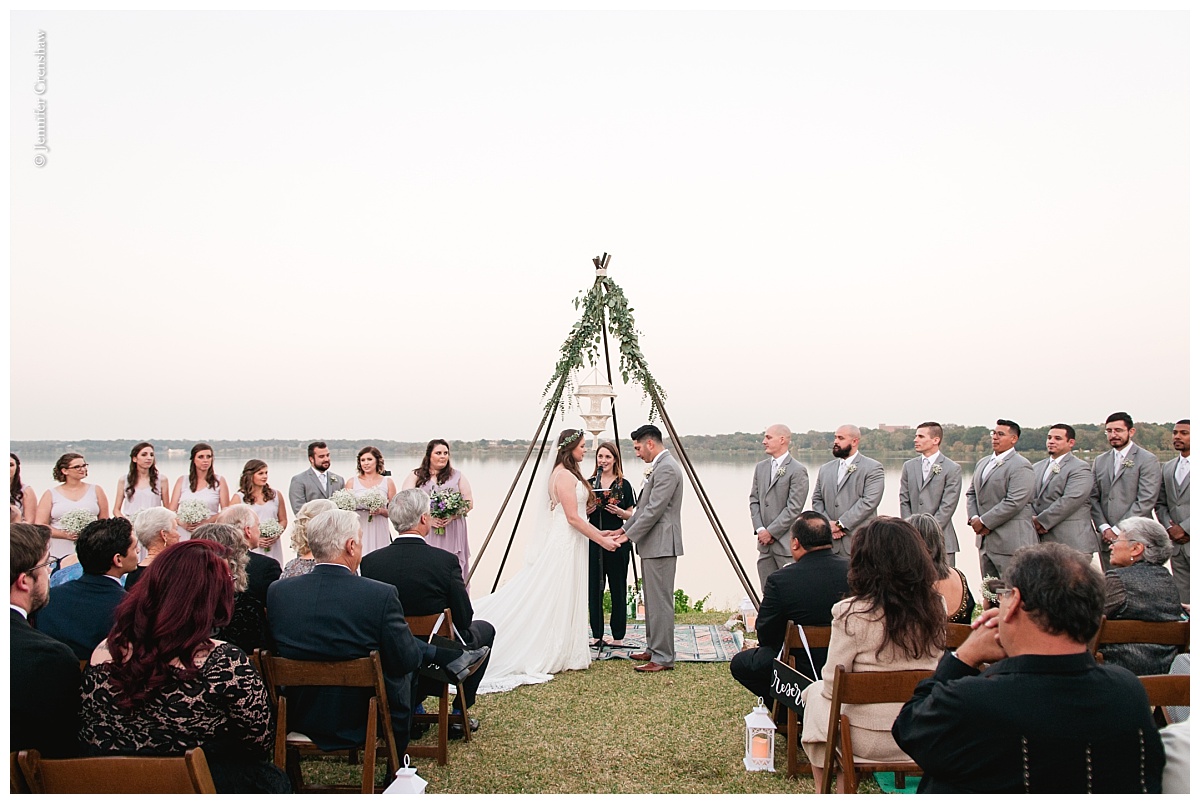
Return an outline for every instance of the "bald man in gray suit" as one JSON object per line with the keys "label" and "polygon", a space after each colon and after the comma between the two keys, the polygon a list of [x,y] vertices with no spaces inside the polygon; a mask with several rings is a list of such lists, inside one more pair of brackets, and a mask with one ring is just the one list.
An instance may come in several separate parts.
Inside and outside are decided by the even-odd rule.
{"label": "bald man in gray suit", "polygon": [[955,566],[955,554],[960,548],[951,518],[958,507],[962,487],[961,468],[957,463],[946,458],[939,451],[944,432],[938,422],[925,422],[918,426],[914,438],[914,447],[921,456],[905,462],[901,472],[899,499],[901,518],[906,519],[914,514],[927,513],[933,516],[942,530],[949,566]]}
{"label": "bald man in gray suit", "polygon": [[788,450],[792,433],[785,425],[775,424],[766,429],[762,444],[769,457],[756,465],[750,495],[750,512],[759,554],[757,565],[761,587],[765,593],[767,578],[776,570],[793,563],[790,547],[790,527],[803,512],[809,489],[808,470],[791,456]]}
{"label": "bald man in gray suit", "polygon": [[1072,426],[1060,423],[1050,426],[1047,436],[1048,457],[1033,466],[1035,493],[1032,504],[1034,514],[1033,525],[1042,542],[1054,542],[1067,545],[1087,555],[1089,560],[1096,549],[1096,537],[1091,520],[1090,500],[1093,481],[1091,466],[1073,454],[1076,432]]}
{"label": "bald man in gray suit", "polygon": [[812,497],[812,509],[823,514],[831,521],[834,553],[848,556],[851,551],[851,536],[859,526],[875,516],[884,493],[884,470],[881,463],[861,454],[858,450],[861,434],[859,428],[845,424],[836,430],[832,453],[835,458],[819,469]]}
{"label": "bald man in gray suit", "polygon": [[993,455],[979,460],[966,495],[969,523],[975,532],[982,575],[1001,578],[1016,551],[1021,547],[1038,544],[1030,504],[1035,492],[1032,465],[1014,449],[1020,436],[1020,427],[1014,421],[999,419],[992,433]]}
{"label": "bald man in gray suit", "polygon": [[1156,456],[1135,444],[1132,439],[1136,433],[1131,416],[1125,412],[1117,412],[1109,416],[1105,424],[1106,437],[1113,449],[1097,457],[1093,465],[1093,488],[1091,496],[1092,519],[1100,538],[1101,562],[1105,572],[1110,568],[1110,545],[1119,535],[1118,523],[1130,517],[1152,518],[1162,481],[1162,467]]}
{"label": "bald man in gray suit", "polygon": [[1180,455],[1164,464],[1156,515],[1173,542],[1174,553],[1171,559],[1171,568],[1182,602],[1190,604],[1190,419],[1183,419],[1176,423],[1173,429],[1173,447]]}

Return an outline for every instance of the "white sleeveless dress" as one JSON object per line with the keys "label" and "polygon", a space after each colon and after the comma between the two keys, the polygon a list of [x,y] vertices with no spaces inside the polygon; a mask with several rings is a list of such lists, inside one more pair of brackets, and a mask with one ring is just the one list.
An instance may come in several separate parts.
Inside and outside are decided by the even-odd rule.
{"label": "white sleeveless dress", "polygon": [[[95,484],[89,483],[84,495],[77,501],[68,498],[59,492],[58,487],[51,487],[52,504],[50,524],[52,528],[61,529],[60,522],[61,518],[70,511],[81,509],[87,510],[98,517],[100,512],[100,508]],[[62,558],[75,552],[75,541],[55,537],[50,540],[50,557]]]}
{"label": "white sleeveless dress", "polygon": [[[249,504],[259,518],[260,523],[269,520],[278,522],[278,516],[279,496],[262,504]],[[273,559],[282,566],[284,557],[283,550],[283,542],[284,534],[280,534],[277,540],[271,548],[256,548],[252,551],[265,555]],[[280,494],[276,491],[276,495]]]}
{"label": "white sleeveless dress", "polygon": [[[223,479],[217,475],[215,488],[204,485],[200,485],[199,489],[194,492],[190,490],[188,479],[186,474],[183,479],[182,488],[179,500],[179,504],[190,499],[198,499],[202,501],[213,515],[220,512],[220,485]],[[191,539],[191,531],[180,522],[177,529],[181,541]],[[203,483],[203,478],[198,482]]]}
{"label": "white sleeveless dress", "polygon": [[[491,623],[496,629],[496,638],[487,670],[478,692],[483,693],[507,691],[521,685],[547,682],[559,671],[586,669],[591,661],[588,645],[588,539],[569,524],[562,506],[554,505],[544,535],[529,547],[524,568],[495,593],[474,603],[475,617]],[[575,501],[580,518],[586,519],[587,487],[578,482]]]}

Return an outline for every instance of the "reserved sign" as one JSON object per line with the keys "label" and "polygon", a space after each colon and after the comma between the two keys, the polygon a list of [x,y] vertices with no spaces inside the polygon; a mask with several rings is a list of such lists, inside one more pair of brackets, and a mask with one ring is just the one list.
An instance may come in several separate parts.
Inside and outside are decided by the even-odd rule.
{"label": "reserved sign", "polygon": [[799,713],[803,712],[801,692],[813,681],[778,659],[774,659],[773,664],[773,675],[771,687],[772,697],[781,702],[790,709]]}

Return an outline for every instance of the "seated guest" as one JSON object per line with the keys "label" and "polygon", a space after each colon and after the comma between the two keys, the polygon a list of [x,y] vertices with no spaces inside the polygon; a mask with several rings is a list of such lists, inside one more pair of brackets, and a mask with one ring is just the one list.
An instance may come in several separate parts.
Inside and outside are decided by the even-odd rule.
{"label": "seated guest", "polygon": [[1143,685],[1128,670],[1096,663],[1086,647],[1099,628],[1104,602],[1104,581],[1085,556],[1067,545],[1047,543],[1019,549],[1004,573],[998,607],[984,611],[969,638],[955,651],[944,654],[933,677],[920,683],[892,727],[897,742],[924,770],[919,793],[1160,793],[1164,753]]}
{"label": "seated guest", "polygon": [[237,504],[226,507],[215,518],[215,523],[232,525],[242,533],[247,544],[249,559],[246,570],[248,577],[248,592],[264,606],[267,602],[267,589],[272,583],[280,578],[282,571],[279,562],[265,555],[248,551],[259,547],[260,529],[258,516],[249,504]]}
{"label": "seated guest", "polygon": [[970,624],[976,603],[966,578],[962,571],[949,565],[945,549],[943,531],[935,518],[926,512],[909,516],[905,521],[913,525],[920,534],[933,563],[938,580],[935,584],[935,589],[945,602],[948,623]]}
{"label": "seated guest", "polygon": [[[435,615],[450,609],[453,623],[468,648],[492,647],[496,633],[494,627],[485,621],[473,619],[473,611],[457,555],[425,543],[425,537],[431,528],[430,497],[424,490],[413,488],[398,492],[388,506],[389,518],[399,534],[390,545],[364,556],[360,572],[362,576],[393,585],[397,590],[404,612],[411,616]],[[486,658],[480,668],[463,682],[461,693],[468,709],[474,705],[477,690],[486,670]],[[418,698],[440,694],[441,685],[421,678]],[[451,722],[451,737],[463,737],[462,723]],[[461,713],[462,700],[455,699],[455,713]],[[471,718],[471,728],[478,729],[478,721]]]}
{"label": "seated guest", "polygon": [[228,621],[233,609],[233,585],[221,546],[194,537],[163,551],[118,610],[116,622],[106,641],[98,646],[84,675],[80,737],[92,755],[180,755],[192,748],[203,747],[217,793],[291,792],[286,775],[270,762],[274,740],[273,710],[264,684],[245,653],[233,645],[209,637],[212,631]]}
{"label": "seated guest", "polygon": [[318,499],[304,503],[298,512],[292,526],[290,538],[291,547],[296,552],[296,557],[287,563],[280,578],[287,578],[294,577],[308,573],[316,563],[308,544],[307,535],[308,522],[319,513],[335,509],[336,505],[329,499]]}
{"label": "seated guest", "polygon": [[[317,563],[310,573],[272,584],[268,594],[268,612],[271,634],[281,657],[306,661],[337,661],[367,656],[373,649],[380,654],[397,752],[404,755],[411,725],[411,692],[414,672],[423,664],[436,663],[460,684],[488,654],[487,647],[477,651],[457,652],[414,639],[406,623],[395,587],[356,575],[362,555],[361,528],[356,513],[332,509],[315,517],[308,523],[307,538]],[[363,744],[370,690],[300,687],[287,689],[288,729],[306,735],[322,750],[347,749]]]}
{"label": "seated guest", "polygon": [[1163,743],[1165,761],[1162,779],[1162,794],[1190,794],[1190,719],[1182,722],[1169,724],[1159,732]]}
{"label": "seated guest", "polygon": [[[1165,528],[1156,521],[1142,517],[1131,517],[1121,522],[1117,530],[1120,534],[1111,545],[1110,568],[1105,574],[1105,616],[1111,620],[1178,621],[1183,612],[1177,586],[1164,564],[1171,557],[1173,547]],[[1134,643],[1099,645],[1098,650],[1103,654],[1104,663],[1126,668],[1137,675],[1167,674],[1177,651],[1174,646]]]}
{"label": "seated guest", "polygon": [[54,561],[49,558],[50,532],[32,525],[12,523],[10,527],[10,751],[36,749],[44,756],[54,758],[72,757],[78,754],[78,712],[80,693],[79,661],[68,646],[30,627],[27,616],[45,606],[50,597],[49,578]]}
{"label": "seated guest", "polygon": [[144,509],[133,516],[134,534],[146,556],[140,561],[137,567],[125,577],[125,588],[127,592],[131,590],[145,571],[162,551],[179,540],[177,514],[166,507],[159,506]]}
{"label": "seated guest", "polygon": [[245,539],[235,526],[220,524],[199,525],[193,532],[192,538],[212,541],[225,548],[225,557],[230,567],[234,584],[234,605],[229,621],[213,633],[214,637],[236,645],[249,655],[256,649],[271,648],[265,608],[248,590],[247,566],[250,554]]}
{"label": "seated guest", "polygon": [[56,588],[53,598],[37,616],[37,629],[68,645],[79,660],[87,660],[112,627],[115,609],[127,595],[120,578],[137,567],[138,544],[129,521],[123,518],[95,520],[83,528],[76,540],[76,550],[84,576]]}
{"label": "seated guest", "polygon": [[[832,620],[832,606],[849,594],[847,575],[850,564],[848,559],[832,552],[832,533],[829,521],[824,515],[814,511],[805,511],[792,525],[789,532],[789,548],[794,562],[771,573],[767,578],[756,625],[759,647],[737,653],[730,662],[730,672],[735,679],[770,707],[773,701],[770,690],[773,673],[773,661],[784,643],[787,620],[791,620],[802,626],[829,626]],[[797,671],[813,679],[819,679],[827,657],[827,648],[811,648],[811,662],[808,654],[797,653]]]}
{"label": "seated guest", "polygon": [[[831,637],[822,680],[807,687],[803,692],[804,714],[802,745],[812,764],[817,789],[821,789],[827,753],[827,732],[835,670],[841,664],[850,672],[933,669],[945,640],[945,608],[934,587],[935,571],[921,537],[913,526],[897,518],[879,517],[868,521],[853,534],[848,581],[851,597],[834,604]],[[907,761],[907,755],[898,748],[889,731],[901,704],[878,703],[843,706],[842,713],[850,718],[855,755],[871,761]]]}

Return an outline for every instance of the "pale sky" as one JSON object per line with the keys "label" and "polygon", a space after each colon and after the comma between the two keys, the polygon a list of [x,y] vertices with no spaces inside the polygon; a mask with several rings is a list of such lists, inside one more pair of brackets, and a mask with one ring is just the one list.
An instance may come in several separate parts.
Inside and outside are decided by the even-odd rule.
{"label": "pale sky", "polygon": [[[799,431],[885,423],[1095,422],[1122,408],[1139,420],[1172,421],[1189,413],[1189,16],[1175,12],[148,13],[14,12],[10,24],[11,292],[11,438],[366,438],[408,440],[530,437],[540,417],[541,393],[577,313],[571,299],[593,281],[591,257],[611,252],[611,273],[634,305],[643,353],[668,395],[667,409],[681,434],[757,431],[778,420]],[[618,402],[623,435],[645,419],[638,389],[626,389]],[[47,91],[34,93],[37,30],[47,34]],[[34,104],[46,100],[49,153],[35,151]]]}

